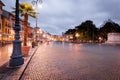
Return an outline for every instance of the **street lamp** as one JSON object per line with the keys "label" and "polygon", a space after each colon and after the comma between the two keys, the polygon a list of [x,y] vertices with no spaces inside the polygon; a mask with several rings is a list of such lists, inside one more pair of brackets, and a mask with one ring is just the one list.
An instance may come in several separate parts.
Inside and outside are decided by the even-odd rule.
{"label": "street lamp", "polygon": [[14,35],[15,40],[13,42],[13,50],[10,61],[9,66],[12,67],[16,67],[21,65],[24,64],[24,61],[21,49],[21,41],[18,39],[20,39],[20,35],[19,30],[20,32],[19,18],[19,0],[16,0],[16,5],[15,18],[15,28],[14,26],[15,33],[15,37]]}
{"label": "street lamp", "polygon": [[[42,7],[41,3],[42,5],[42,0],[33,0],[32,3],[34,5],[38,5],[40,7]],[[39,5],[39,4],[40,4],[41,5]]]}
{"label": "street lamp", "polygon": [[[37,18],[36,18],[36,26],[34,30],[35,30],[35,38],[36,38],[36,40],[35,40],[36,44],[39,44],[37,43],[37,37],[38,37],[38,34],[37,34],[37,29],[39,29],[38,26],[37,22],[38,22],[38,15],[39,13],[37,13],[37,9],[36,9]],[[39,7],[42,8],[42,0],[33,0],[32,3],[34,6],[36,6],[36,8]],[[35,7],[34,7],[35,8]]]}

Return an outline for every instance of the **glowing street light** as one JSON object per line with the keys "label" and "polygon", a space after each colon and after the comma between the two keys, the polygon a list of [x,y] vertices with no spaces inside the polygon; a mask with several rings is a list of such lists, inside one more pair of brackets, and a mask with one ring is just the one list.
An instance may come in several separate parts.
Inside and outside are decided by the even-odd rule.
{"label": "glowing street light", "polygon": [[70,39],[73,39],[73,36],[71,34]]}
{"label": "glowing street light", "polygon": [[42,4],[42,0],[33,0],[32,3],[33,5],[37,5]]}
{"label": "glowing street light", "polygon": [[38,21],[38,14],[40,13],[37,12],[37,8],[42,8],[42,0],[34,0],[32,1],[33,7],[36,11],[37,16],[36,21],[35,34],[36,38],[35,42],[36,40],[36,45],[37,43],[37,37],[38,33],[37,35],[38,23],[37,25]]}
{"label": "glowing street light", "polygon": [[42,8],[42,2],[43,4],[42,0],[33,0],[32,3],[34,7],[33,6],[34,9],[38,8]]}

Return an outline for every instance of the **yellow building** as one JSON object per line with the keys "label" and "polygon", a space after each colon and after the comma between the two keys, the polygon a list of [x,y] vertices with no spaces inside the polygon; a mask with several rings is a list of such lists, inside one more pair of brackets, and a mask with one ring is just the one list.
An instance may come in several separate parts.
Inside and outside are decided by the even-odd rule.
{"label": "yellow building", "polygon": [[20,39],[23,43],[24,37],[24,20],[20,19]]}
{"label": "yellow building", "polygon": [[[8,13],[10,14],[10,19],[9,19],[11,27],[11,31],[9,32],[11,32],[10,36],[9,36],[11,41],[15,40],[14,39],[15,31],[14,33],[15,21],[15,15],[12,14],[12,13]],[[24,39],[24,20],[23,19],[19,19],[20,21],[19,20],[20,25],[19,23],[20,27],[20,40],[23,41]]]}
{"label": "yellow building", "polygon": [[[2,9],[3,8],[0,8],[0,45],[1,47],[2,43],[6,43],[4,44],[8,43],[12,43],[12,42],[14,39],[15,31],[14,33],[15,21],[15,15],[7,11]],[[20,19],[19,23],[20,21],[20,39],[23,43],[24,37],[24,20]],[[1,0],[0,2],[0,6],[2,7],[3,5],[4,7],[4,4],[2,5]],[[29,28],[30,27],[30,23],[28,23]]]}
{"label": "yellow building", "polygon": [[0,47],[2,44],[2,21],[1,17],[2,13],[2,7],[5,6],[3,2],[0,0]]}
{"label": "yellow building", "polygon": [[10,41],[9,37],[10,39],[11,29],[10,17],[9,12],[8,12],[4,10],[3,9],[2,18],[2,42],[7,43]]}
{"label": "yellow building", "polygon": [[[11,13],[5,10],[3,10],[2,19],[2,42],[9,43],[11,43],[14,39],[15,31],[14,33],[15,21],[15,15],[14,15]],[[24,20],[20,19],[20,25],[21,29],[20,33],[21,39],[22,41],[23,35],[23,24],[24,26],[23,21]]]}
{"label": "yellow building", "polygon": [[8,41],[11,42],[15,39],[14,38],[15,33],[13,28],[15,24],[15,16],[13,14],[9,13],[10,18],[9,19],[10,23],[9,21],[11,28],[10,27],[10,32],[9,36]]}

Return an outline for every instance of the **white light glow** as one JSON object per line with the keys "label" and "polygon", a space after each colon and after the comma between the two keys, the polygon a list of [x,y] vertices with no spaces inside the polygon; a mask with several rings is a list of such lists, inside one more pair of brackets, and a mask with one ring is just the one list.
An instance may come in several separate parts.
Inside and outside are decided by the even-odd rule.
{"label": "white light glow", "polygon": [[42,4],[40,4],[39,3],[38,8],[42,8]]}

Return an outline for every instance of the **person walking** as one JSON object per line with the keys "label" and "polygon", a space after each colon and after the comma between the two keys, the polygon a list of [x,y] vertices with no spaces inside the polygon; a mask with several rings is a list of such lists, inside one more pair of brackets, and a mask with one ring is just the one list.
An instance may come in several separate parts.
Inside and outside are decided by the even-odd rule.
{"label": "person walking", "polygon": [[34,40],[33,42],[32,40],[32,48],[34,48],[35,44]]}

